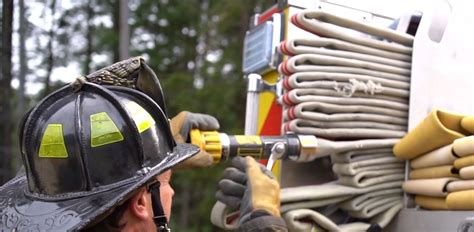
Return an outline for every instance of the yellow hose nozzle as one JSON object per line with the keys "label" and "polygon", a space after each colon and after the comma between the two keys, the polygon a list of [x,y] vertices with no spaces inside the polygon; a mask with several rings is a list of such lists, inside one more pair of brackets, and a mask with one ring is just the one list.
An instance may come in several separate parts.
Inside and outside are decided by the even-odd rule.
{"label": "yellow hose nozzle", "polygon": [[219,132],[215,131],[201,131],[198,129],[193,129],[190,133],[191,143],[200,147],[201,150],[210,153],[213,158],[213,162],[215,163],[219,163],[221,161],[222,157],[222,146],[220,137]]}

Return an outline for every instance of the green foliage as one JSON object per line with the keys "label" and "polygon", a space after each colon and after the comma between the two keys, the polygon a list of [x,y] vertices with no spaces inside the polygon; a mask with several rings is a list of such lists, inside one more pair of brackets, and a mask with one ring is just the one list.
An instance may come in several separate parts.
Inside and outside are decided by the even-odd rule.
{"label": "green foliage", "polygon": [[179,171],[173,174],[172,181],[172,185],[176,193],[173,202],[171,221],[171,229],[178,231],[216,231],[217,229],[210,222],[210,214],[212,207],[216,200],[214,196],[217,188],[217,183],[225,166],[226,165],[221,164],[215,167],[207,169]]}
{"label": "green foliage", "polygon": [[[188,1],[141,1],[133,12],[132,39],[132,54],[137,55],[145,54],[151,67],[156,71],[160,79],[165,94],[168,111],[170,115],[174,115],[183,110],[206,113],[215,116],[221,124],[221,131],[231,134],[243,134],[245,103],[245,81],[242,76],[241,67],[243,40],[250,18],[257,4],[255,1],[204,1],[190,0]],[[210,212],[215,201],[214,196],[218,180],[225,165],[222,164],[216,167],[198,170],[178,171],[173,175],[172,184],[176,193],[173,204],[173,211],[171,219],[172,229],[179,231],[216,231],[209,221]],[[151,39],[139,36],[150,33]],[[270,6],[272,1],[268,1],[266,6]]]}

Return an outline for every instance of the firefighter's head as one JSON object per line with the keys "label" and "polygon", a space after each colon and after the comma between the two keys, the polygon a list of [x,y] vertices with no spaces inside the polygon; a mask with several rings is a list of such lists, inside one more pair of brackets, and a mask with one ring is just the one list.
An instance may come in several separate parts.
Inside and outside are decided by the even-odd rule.
{"label": "firefighter's head", "polygon": [[[190,157],[198,152],[198,148],[192,145],[175,143],[171,134],[167,117],[156,103],[143,93],[129,88],[109,86],[105,87],[90,83],[80,82],[78,86],[66,86],[44,98],[24,119],[21,128],[21,151],[26,173],[18,176],[0,188],[0,228],[8,230],[12,229],[23,230],[32,229],[47,230],[78,230],[107,218],[112,213],[132,206],[134,216],[147,216],[147,223],[153,223],[151,216],[163,213],[159,203],[158,183],[156,177],[178,163]],[[163,221],[162,217],[155,220]]]}

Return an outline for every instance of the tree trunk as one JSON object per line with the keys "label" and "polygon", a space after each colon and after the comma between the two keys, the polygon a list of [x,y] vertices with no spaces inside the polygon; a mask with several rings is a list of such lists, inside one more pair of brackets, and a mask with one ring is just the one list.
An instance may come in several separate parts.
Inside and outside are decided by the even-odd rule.
{"label": "tree trunk", "polygon": [[87,42],[86,49],[86,56],[84,64],[84,74],[86,75],[90,73],[91,72],[90,67],[92,61],[93,45],[93,27],[92,22],[94,15],[93,9],[92,6],[94,4],[92,0],[88,0],[86,7],[87,21],[86,44]]}
{"label": "tree trunk", "polygon": [[10,100],[12,91],[11,86],[12,75],[11,70],[12,64],[11,60],[12,54],[12,33],[13,11],[13,0],[3,0],[2,17],[2,29],[1,72],[2,75],[0,79],[0,183],[3,184],[13,176],[12,159],[12,121],[11,123],[12,112]]}
{"label": "tree trunk", "polygon": [[185,183],[187,182],[186,180],[182,186],[182,190],[179,194],[180,194],[180,200],[181,206],[180,210],[179,223],[180,228],[188,228],[189,226],[189,218],[190,208],[189,210],[191,194],[189,193],[192,191],[189,187],[189,184]]}
{"label": "tree trunk", "polygon": [[[114,0],[115,4],[113,4],[113,29],[117,36],[120,35],[120,9],[121,9],[120,5],[122,4],[121,0]],[[112,45],[113,53],[113,62],[116,62],[120,60],[119,48],[118,43],[115,43],[113,47]]]}
{"label": "tree trunk", "polygon": [[208,36],[208,29],[207,29],[209,18],[208,12],[209,6],[209,0],[202,0],[200,3],[200,16],[199,21],[200,19],[198,34],[198,39],[196,48],[197,52],[195,59],[195,64],[193,76],[194,82],[194,86],[199,89],[203,88],[204,82],[205,81],[203,75],[202,75],[204,71],[202,70],[205,62],[205,58],[207,54],[208,50],[208,46],[207,42]]}
{"label": "tree trunk", "polygon": [[24,0],[19,0],[19,61],[20,65],[19,70],[19,87],[17,92],[18,94],[18,105],[17,114],[20,118],[22,116],[25,110],[25,83],[26,77],[28,70],[26,52],[25,44],[26,42],[26,36],[27,26],[25,14],[26,9],[25,7]]}
{"label": "tree trunk", "polygon": [[[253,7],[249,6],[242,5],[241,8],[240,13],[241,11],[240,18],[240,28],[239,35],[240,41],[243,41],[245,37],[246,31],[248,30],[250,22],[250,17],[252,13],[252,8]],[[240,44],[243,45],[243,44],[244,43]]]}
{"label": "tree trunk", "polygon": [[119,0],[120,2],[120,6],[119,27],[119,60],[121,60],[128,59],[130,55],[129,52],[130,34],[130,30],[128,22],[129,16],[129,11],[128,0]]}
{"label": "tree trunk", "polygon": [[51,86],[50,82],[53,66],[54,68],[54,57],[53,50],[54,30],[54,25],[55,19],[54,19],[56,4],[56,0],[52,0],[51,3],[50,7],[52,19],[52,24],[49,33],[49,39],[47,47],[48,54],[47,61],[47,66],[46,70],[47,72],[45,82],[45,87],[44,96],[47,96],[51,91]]}

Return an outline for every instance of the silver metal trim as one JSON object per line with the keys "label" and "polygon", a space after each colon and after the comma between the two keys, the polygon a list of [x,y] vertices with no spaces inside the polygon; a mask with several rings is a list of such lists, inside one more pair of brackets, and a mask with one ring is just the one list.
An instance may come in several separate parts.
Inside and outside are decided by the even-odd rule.
{"label": "silver metal trim", "polygon": [[227,134],[223,133],[219,133],[220,141],[222,149],[222,155],[221,160],[223,161],[228,160],[230,151],[230,140]]}
{"label": "silver metal trim", "polygon": [[253,135],[257,134],[258,128],[258,123],[257,121],[259,109],[259,103],[258,94],[261,90],[261,85],[262,79],[260,75],[252,73],[252,74],[248,75],[248,81],[247,96],[246,105],[245,128],[245,135]]}

